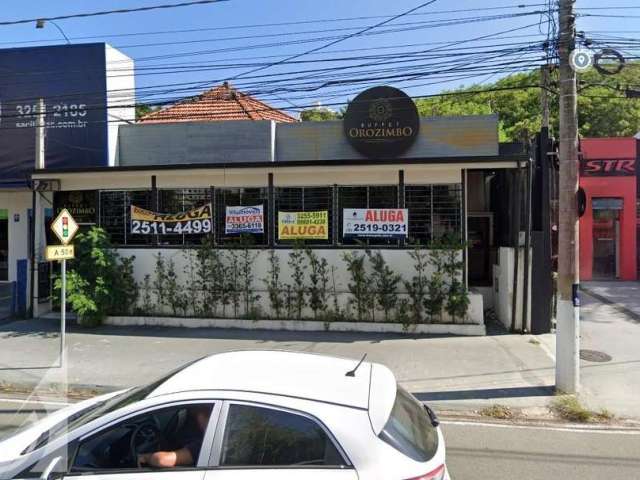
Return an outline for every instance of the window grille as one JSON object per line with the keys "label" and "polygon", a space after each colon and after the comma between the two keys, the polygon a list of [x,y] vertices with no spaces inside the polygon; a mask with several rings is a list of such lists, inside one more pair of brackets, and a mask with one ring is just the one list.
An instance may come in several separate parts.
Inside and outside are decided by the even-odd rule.
{"label": "window grille", "polygon": [[[323,245],[328,245],[332,244],[333,227],[332,197],[333,191],[333,187],[277,187],[275,190],[275,203],[276,205],[275,226],[277,234],[278,212],[322,211],[328,211],[328,240],[304,240],[304,244]],[[278,240],[276,234],[276,240],[278,244],[291,244],[296,242],[292,240]]]}
{"label": "window grille", "polygon": [[409,211],[409,241],[415,243],[428,244],[448,234],[454,234],[461,238],[461,210],[462,188],[460,184],[452,184],[448,185],[405,185],[405,204]]}
{"label": "window grille", "polygon": [[345,245],[355,245],[359,244],[372,245],[398,245],[398,240],[391,238],[343,238],[343,210],[353,208],[398,208],[398,187],[394,185],[389,186],[340,186],[338,189],[339,239],[340,244]]}
{"label": "window grille", "polygon": [[[200,207],[210,201],[210,189],[196,188],[198,189],[162,189],[158,190],[158,211],[161,213],[179,213]],[[200,245],[204,236],[201,234],[169,234],[167,235],[158,235],[158,243],[162,245]]]}
{"label": "window grille", "polygon": [[263,205],[264,226],[265,232],[262,234],[251,234],[255,245],[266,245],[268,242],[269,222],[268,199],[268,188],[227,188],[223,189],[216,189],[215,194],[215,218],[216,240],[219,245],[229,244],[239,237],[237,235],[225,234],[226,206],[246,206]]}

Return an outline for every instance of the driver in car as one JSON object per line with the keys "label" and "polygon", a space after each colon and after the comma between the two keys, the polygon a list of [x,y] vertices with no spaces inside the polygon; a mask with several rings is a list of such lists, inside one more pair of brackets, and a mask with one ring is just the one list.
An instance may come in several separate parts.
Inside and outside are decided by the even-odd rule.
{"label": "driver in car", "polygon": [[138,455],[138,466],[144,465],[157,468],[172,468],[178,466],[194,466],[198,458],[203,440],[204,433],[208,424],[211,411],[211,408],[206,406],[197,406],[189,408],[189,417],[180,435],[179,448],[171,451],[159,451],[148,453],[143,453]]}

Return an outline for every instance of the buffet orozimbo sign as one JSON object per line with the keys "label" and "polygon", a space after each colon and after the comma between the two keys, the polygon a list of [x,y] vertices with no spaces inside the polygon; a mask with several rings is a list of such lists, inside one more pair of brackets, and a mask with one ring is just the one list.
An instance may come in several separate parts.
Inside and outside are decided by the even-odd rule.
{"label": "buffet orozimbo sign", "polygon": [[357,151],[370,158],[381,157],[387,157],[399,154],[408,149],[413,143],[418,135],[420,123],[417,108],[412,99],[402,91],[392,87],[382,86],[369,89],[359,94],[349,105],[345,113],[343,123],[345,135],[349,142]]}

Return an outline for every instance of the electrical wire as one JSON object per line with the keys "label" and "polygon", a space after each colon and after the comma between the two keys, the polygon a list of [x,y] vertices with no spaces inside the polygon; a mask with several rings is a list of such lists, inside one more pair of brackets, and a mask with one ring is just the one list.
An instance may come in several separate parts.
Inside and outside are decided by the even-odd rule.
{"label": "electrical wire", "polygon": [[44,17],[7,21],[0,21],[0,26],[16,25],[29,23],[33,23],[39,21],[51,21],[93,17],[115,14],[121,14],[152,11],[152,10],[169,9],[191,6],[202,5],[224,2],[230,0],[197,0],[170,4],[156,5],[124,9],[119,9],[81,13],[49,17]]}

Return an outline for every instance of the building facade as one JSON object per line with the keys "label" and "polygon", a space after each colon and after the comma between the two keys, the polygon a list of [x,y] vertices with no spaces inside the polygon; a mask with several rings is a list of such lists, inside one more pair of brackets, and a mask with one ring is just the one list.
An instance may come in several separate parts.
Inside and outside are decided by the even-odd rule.
{"label": "building facade", "polygon": [[636,280],[638,276],[638,167],[638,159],[640,155],[639,141],[634,138],[599,138],[597,139],[582,139],[581,144],[580,186],[585,193],[584,213],[580,220],[580,277],[581,281],[598,280]]}
{"label": "building facade", "polygon": [[[378,118],[392,110],[394,97],[369,100],[360,120],[284,123],[272,121],[188,122],[123,125],[119,129],[118,164],[114,167],[71,168],[57,171],[38,170],[33,179],[52,177],[61,183],[53,203],[62,208],[74,197],[86,199],[91,205],[84,210],[97,212],[89,220],[106,230],[122,255],[135,255],[135,279],[141,283],[153,272],[158,253],[174,261],[178,272],[187,267],[184,252],[198,248],[205,232],[217,250],[232,249],[238,234],[228,219],[240,208],[252,208],[260,217],[258,229],[251,231],[252,248],[256,250],[254,287],[260,294],[263,309],[268,309],[268,295],[261,280],[267,275],[270,252],[281,257],[283,279],[293,275],[286,263],[294,242],[287,226],[298,230],[297,239],[336,267],[334,281],[342,302],[348,294],[348,273],[341,259],[346,251],[380,250],[394,270],[408,280],[414,271],[408,254],[416,243],[427,245],[449,233],[470,244],[462,253],[464,279],[472,288],[468,322],[484,328],[483,309],[516,298],[522,293],[522,279],[514,294],[513,243],[519,241],[510,224],[521,172],[530,158],[520,145],[499,145],[497,116],[418,118]],[[145,231],[136,221],[148,212],[176,213],[189,211],[211,204],[211,231]],[[350,215],[387,215],[391,212],[406,212],[407,218],[395,221],[394,228],[405,229],[401,235],[357,235]],[[506,308],[500,321],[517,330],[528,330],[528,320],[520,301],[515,311]],[[316,225],[322,233],[299,235],[304,223]],[[528,274],[522,262],[519,275]],[[394,141],[403,145],[395,150]],[[373,228],[374,218],[366,228]]]}
{"label": "building facade", "polygon": [[[118,125],[135,119],[133,104],[134,94],[133,60],[104,43],[8,49],[0,50],[0,63],[4,69],[0,81],[0,286],[4,291],[2,297],[12,296],[13,310],[20,315],[36,312],[39,304],[47,304],[49,297],[49,263],[44,261],[43,251],[48,235],[47,223],[55,216],[52,192],[59,184],[42,180],[32,184],[30,175],[35,168],[45,168],[49,171],[65,168],[110,167],[115,165]],[[42,156],[36,150],[37,136],[42,139]],[[41,118],[44,128],[35,128]]]}

